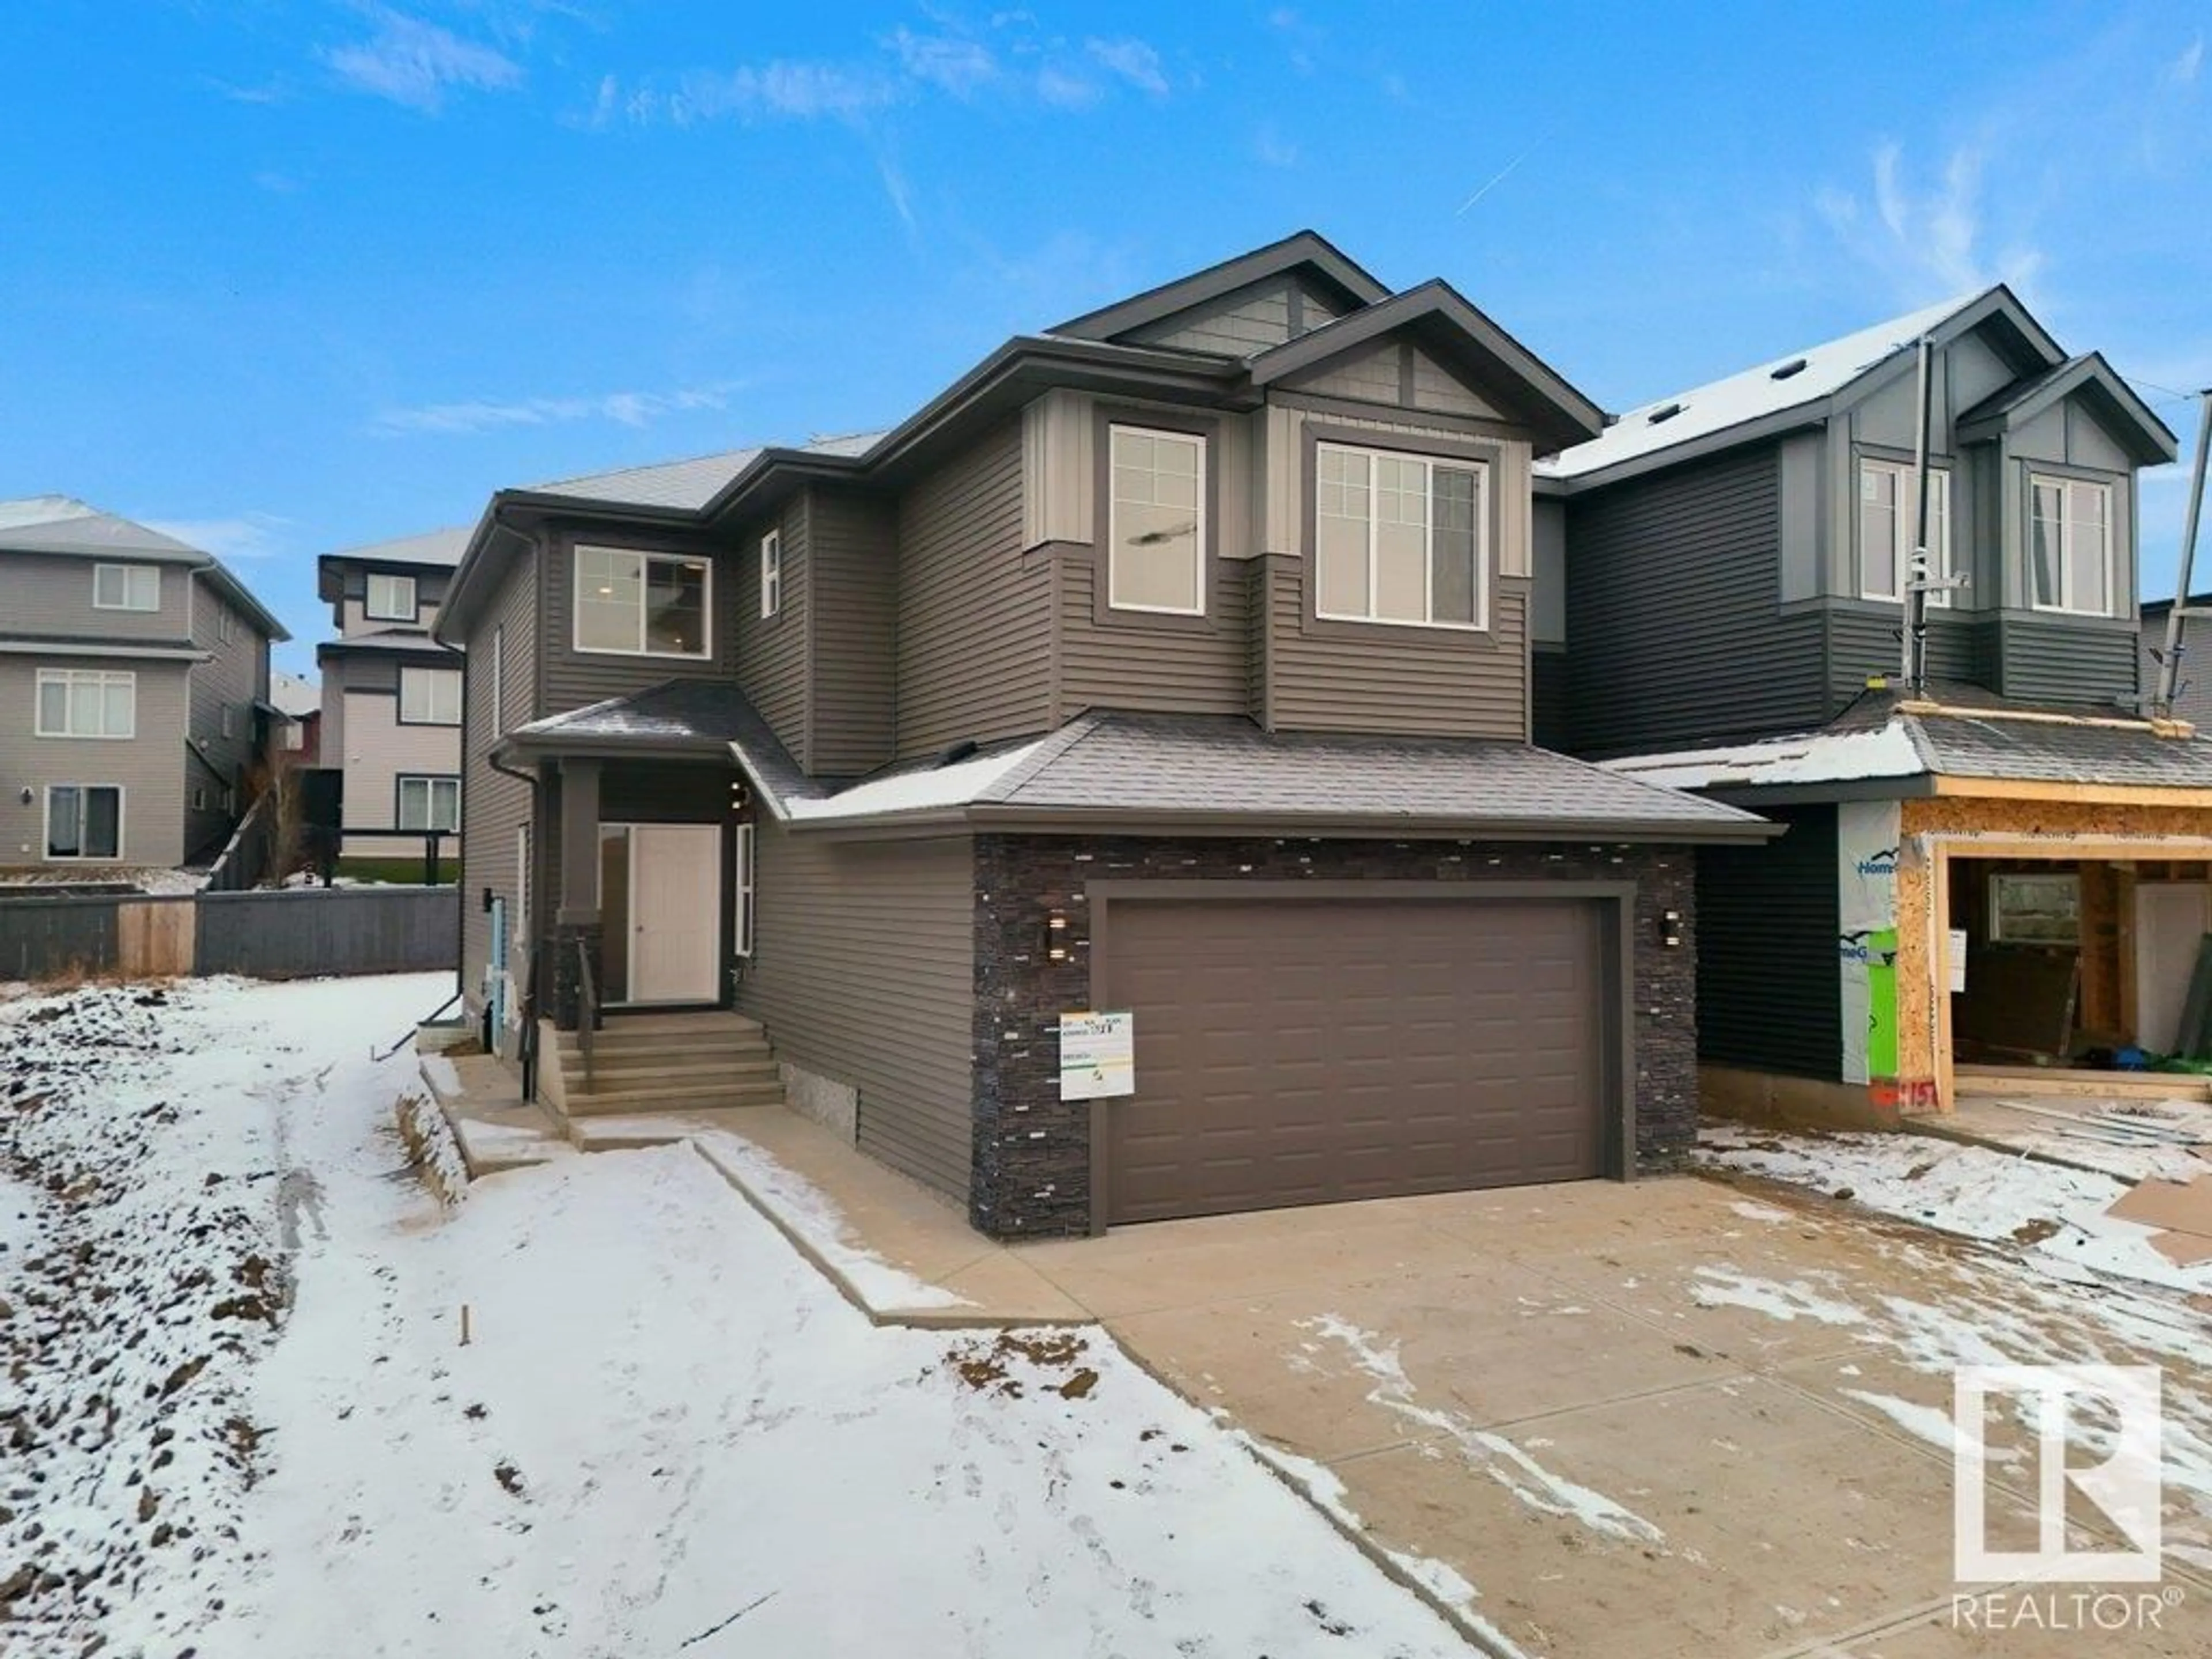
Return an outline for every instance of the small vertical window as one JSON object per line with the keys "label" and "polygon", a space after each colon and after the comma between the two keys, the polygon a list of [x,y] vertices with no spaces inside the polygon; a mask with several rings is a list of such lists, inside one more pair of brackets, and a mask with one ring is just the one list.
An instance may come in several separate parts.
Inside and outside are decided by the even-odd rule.
{"label": "small vertical window", "polygon": [[781,555],[780,530],[771,530],[762,538],[759,551],[760,565],[761,613],[763,619],[773,618],[780,613],[781,592]]}
{"label": "small vertical window", "polygon": [[504,715],[503,673],[504,648],[503,626],[495,627],[490,646],[490,657],[488,678],[489,702],[488,714],[489,732],[495,739],[505,732]]}
{"label": "small vertical window", "polygon": [[227,739],[234,738],[235,734],[235,707],[227,702],[219,708],[219,730],[221,737]]}
{"label": "small vertical window", "polygon": [[736,901],[733,929],[735,955],[750,959],[755,950],[755,826],[748,823],[735,825]]}
{"label": "small vertical window", "polygon": [[1206,443],[1201,436],[1113,425],[1109,433],[1110,447],[1108,570],[1109,605],[1114,609],[1184,615],[1204,615]]}
{"label": "small vertical window", "polygon": [[513,921],[513,940],[518,947],[526,950],[530,943],[530,911],[532,891],[531,828],[526,821],[517,825],[516,842],[515,902]]}

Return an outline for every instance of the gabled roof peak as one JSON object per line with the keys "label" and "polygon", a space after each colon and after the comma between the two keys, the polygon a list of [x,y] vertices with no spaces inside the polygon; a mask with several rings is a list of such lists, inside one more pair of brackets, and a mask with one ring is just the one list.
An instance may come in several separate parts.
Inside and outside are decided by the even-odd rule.
{"label": "gabled roof peak", "polygon": [[1109,340],[1267,278],[1304,269],[1320,276],[1354,308],[1389,297],[1390,289],[1316,231],[1303,228],[1281,240],[1238,255],[1053,326],[1048,334],[1096,340]]}

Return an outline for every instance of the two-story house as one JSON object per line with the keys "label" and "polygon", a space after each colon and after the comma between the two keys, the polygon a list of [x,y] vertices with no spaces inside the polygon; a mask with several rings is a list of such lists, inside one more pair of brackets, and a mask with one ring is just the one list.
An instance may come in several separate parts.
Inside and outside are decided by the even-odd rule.
{"label": "two-story house", "polygon": [[[1709,1105],[1862,1118],[1947,1108],[1960,1090],[2017,1090],[2027,1062],[2043,1071],[2130,1047],[2170,1050],[2206,915],[2203,861],[2212,854],[2212,745],[2143,707],[2137,669],[2137,469],[2175,458],[2176,440],[2100,355],[2069,356],[2010,291],[1999,286],[1651,402],[1538,469],[1538,729],[1623,773],[1750,806],[1789,830],[1755,854],[1718,850],[1700,860],[1699,1040]],[[1904,643],[1915,544],[1925,545],[1924,639],[1907,676]],[[1917,453],[1924,419],[1927,453],[1924,544]]]}
{"label": "two-story house", "polygon": [[[1692,846],[1768,834],[1755,817],[1546,752],[1528,742],[1532,463],[1602,429],[1589,400],[1443,283],[1394,293],[1317,235],[1303,234],[1002,346],[888,433],[726,455],[495,495],[469,543],[435,633],[466,650],[464,989],[495,1037],[513,1045],[544,1017],[539,1089],[572,1113],[611,1100],[744,1097],[736,1047],[687,1066],[672,1010],[728,1010],[769,1042],[792,1102],[956,1200],[992,1235],[1077,1233],[1123,1220],[1628,1172],[1678,1153],[1694,1132]],[[1094,1053],[1065,1017],[1105,1012]]]}
{"label": "two-story house", "polygon": [[268,701],[270,644],[289,635],[219,560],[168,536],[64,496],[42,496],[0,503],[0,702],[12,712],[0,724],[0,865],[169,867],[213,858],[238,823],[262,746],[277,714]]}
{"label": "two-story house", "polygon": [[317,660],[321,679],[320,763],[341,771],[341,857],[354,860],[419,861],[423,831],[457,836],[460,829],[462,670],[458,657],[431,634],[470,532],[458,527],[323,555],[318,561],[319,596],[331,605],[337,637],[318,644]]}

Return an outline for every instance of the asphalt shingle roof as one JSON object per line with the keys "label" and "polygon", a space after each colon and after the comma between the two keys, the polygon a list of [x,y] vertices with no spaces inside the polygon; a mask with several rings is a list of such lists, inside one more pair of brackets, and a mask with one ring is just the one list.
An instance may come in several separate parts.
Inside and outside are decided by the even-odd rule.
{"label": "asphalt shingle roof", "polygon": [[[750,447],[685,459],[581,476],[530,486],[531,493],[568,496],[599,502],[698,511],[764,452],[761,447]],[[865,453],[884,435],[879,431],[815,438],[799,447],[810,453],[854,458]]]}

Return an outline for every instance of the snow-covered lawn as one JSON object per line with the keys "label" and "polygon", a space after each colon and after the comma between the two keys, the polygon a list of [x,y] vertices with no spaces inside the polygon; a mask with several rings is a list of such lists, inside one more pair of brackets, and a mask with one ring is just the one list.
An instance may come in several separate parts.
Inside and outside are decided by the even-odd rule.
{"label": "snow-covered lawn", "polygon": [[112,1655],[1437,1655],[1465,1652],[1453,1630],[1376,1569],[1208,1418],[1151,1380],[1097,1333],[936,1334],[871,1328],[687,1146],[579,1158],[481,1182],[447,1211],[406,1170],[392,1113],[410,1063],[369,1055],[445,998],[449,977],[274,986],[199,981],[155,994],[101,989],[0,1007],[0,1346],[16,1372],[0,1386],[2,1578],[24,1563],[9,1654],[79,1654],[95,1633]]}

